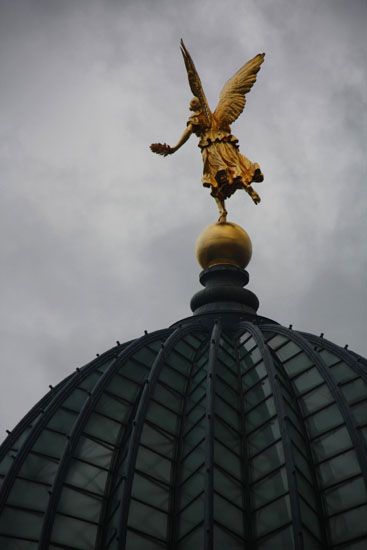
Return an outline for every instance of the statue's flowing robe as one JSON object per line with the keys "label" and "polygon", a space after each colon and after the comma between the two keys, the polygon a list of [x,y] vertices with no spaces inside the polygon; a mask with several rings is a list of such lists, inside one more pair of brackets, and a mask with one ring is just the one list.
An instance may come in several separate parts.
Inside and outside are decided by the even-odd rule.
{"label": "statue's flowing robe", "polygon": [[203,171],[202,182],[205,187],[210,187],[212,196],[217,197],[224,200],[232,195],[238,189],[249,187],[253,181],[262,181],[263,177],[259,165],[252,162],[239,152],[238,139],[228,130],[219,130],[215,128],[216,124],[215,120],[210,128],[206,127],[204,118],[199,112],[189,118],[188,124],[191,124],[194,133],[200,138],[198,146],[200,147],[203,159]]}

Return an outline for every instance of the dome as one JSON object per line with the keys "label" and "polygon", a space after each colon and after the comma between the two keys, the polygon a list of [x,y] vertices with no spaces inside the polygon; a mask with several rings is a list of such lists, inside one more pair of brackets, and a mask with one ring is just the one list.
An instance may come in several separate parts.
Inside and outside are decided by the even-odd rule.
{"label": "dome", "polygon": [[118,345],[77,370],[49,391],[10,433],[0,449],[0,547],[6,549],[124,549],[129,550],[194,549],[237,550],[244,549],[365,549],[367,544],[367,451],[367,362],[358,355],[323,338],[284,327],[256,313],[258,302],[256,296],[242,287],[248,280],[247,272],[233,266],[213,266],[200,274],[205,289],[195,295],[191,303],[195,314],[169,327]]}

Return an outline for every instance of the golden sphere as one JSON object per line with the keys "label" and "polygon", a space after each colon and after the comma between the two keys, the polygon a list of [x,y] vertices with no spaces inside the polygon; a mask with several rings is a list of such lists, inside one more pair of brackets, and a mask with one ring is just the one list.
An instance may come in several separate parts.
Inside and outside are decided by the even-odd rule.
{"label": "golden sphere", "polygon": [[245,268],[250,261],[252,254],[252,244],[249,236],[243,228],[234,223],[227,222],[225,223],[217,223],[207,226],[199,236],[196,243],[196,256],[199,263],[204,270],[212,266],[220,264],[227,264]]}

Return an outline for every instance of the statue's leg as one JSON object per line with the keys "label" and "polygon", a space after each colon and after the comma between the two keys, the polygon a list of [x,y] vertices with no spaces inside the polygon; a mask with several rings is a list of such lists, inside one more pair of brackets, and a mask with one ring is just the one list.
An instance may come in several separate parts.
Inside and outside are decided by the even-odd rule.
{"label": "statue's leg", "polygon": [[219,215],[218,223],[226,223],[227,213],[227,211],[225,207],[225,203],[224,199],[220,199],[219,197],[214,197],[215,200],[218,207],[219,212],[220,216]]}
{"label": "statue's leg", "polygon": [[254,202],[256,204],[260,203],[261,200],[259,195],[257,193],[252,187],[251,185],[247,186],[244,186],[245,191],[248,193]]}

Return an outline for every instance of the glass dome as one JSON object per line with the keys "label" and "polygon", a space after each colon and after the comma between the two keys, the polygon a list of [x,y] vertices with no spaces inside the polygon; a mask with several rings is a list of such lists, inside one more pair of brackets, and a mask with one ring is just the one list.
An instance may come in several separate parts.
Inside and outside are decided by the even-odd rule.
{"label": "glass dome", "polygon": [[107,351],[59,383],[24,417],[0,448],[0,547],[6,549],[124,549],[129,550],[194,549],[340,549],[361,550],[367,548],[367,375],[365,359],[322,338],[287,328],[256,314],[256,301],[249,291],[241,303],[238,282],[233,284],[238,301],[230,303],[229,274],[235,268],[222,268],[227,279],[221,302],[218,287],[202,290],[193,300],[194,315],[167,329],[148,334]]}

